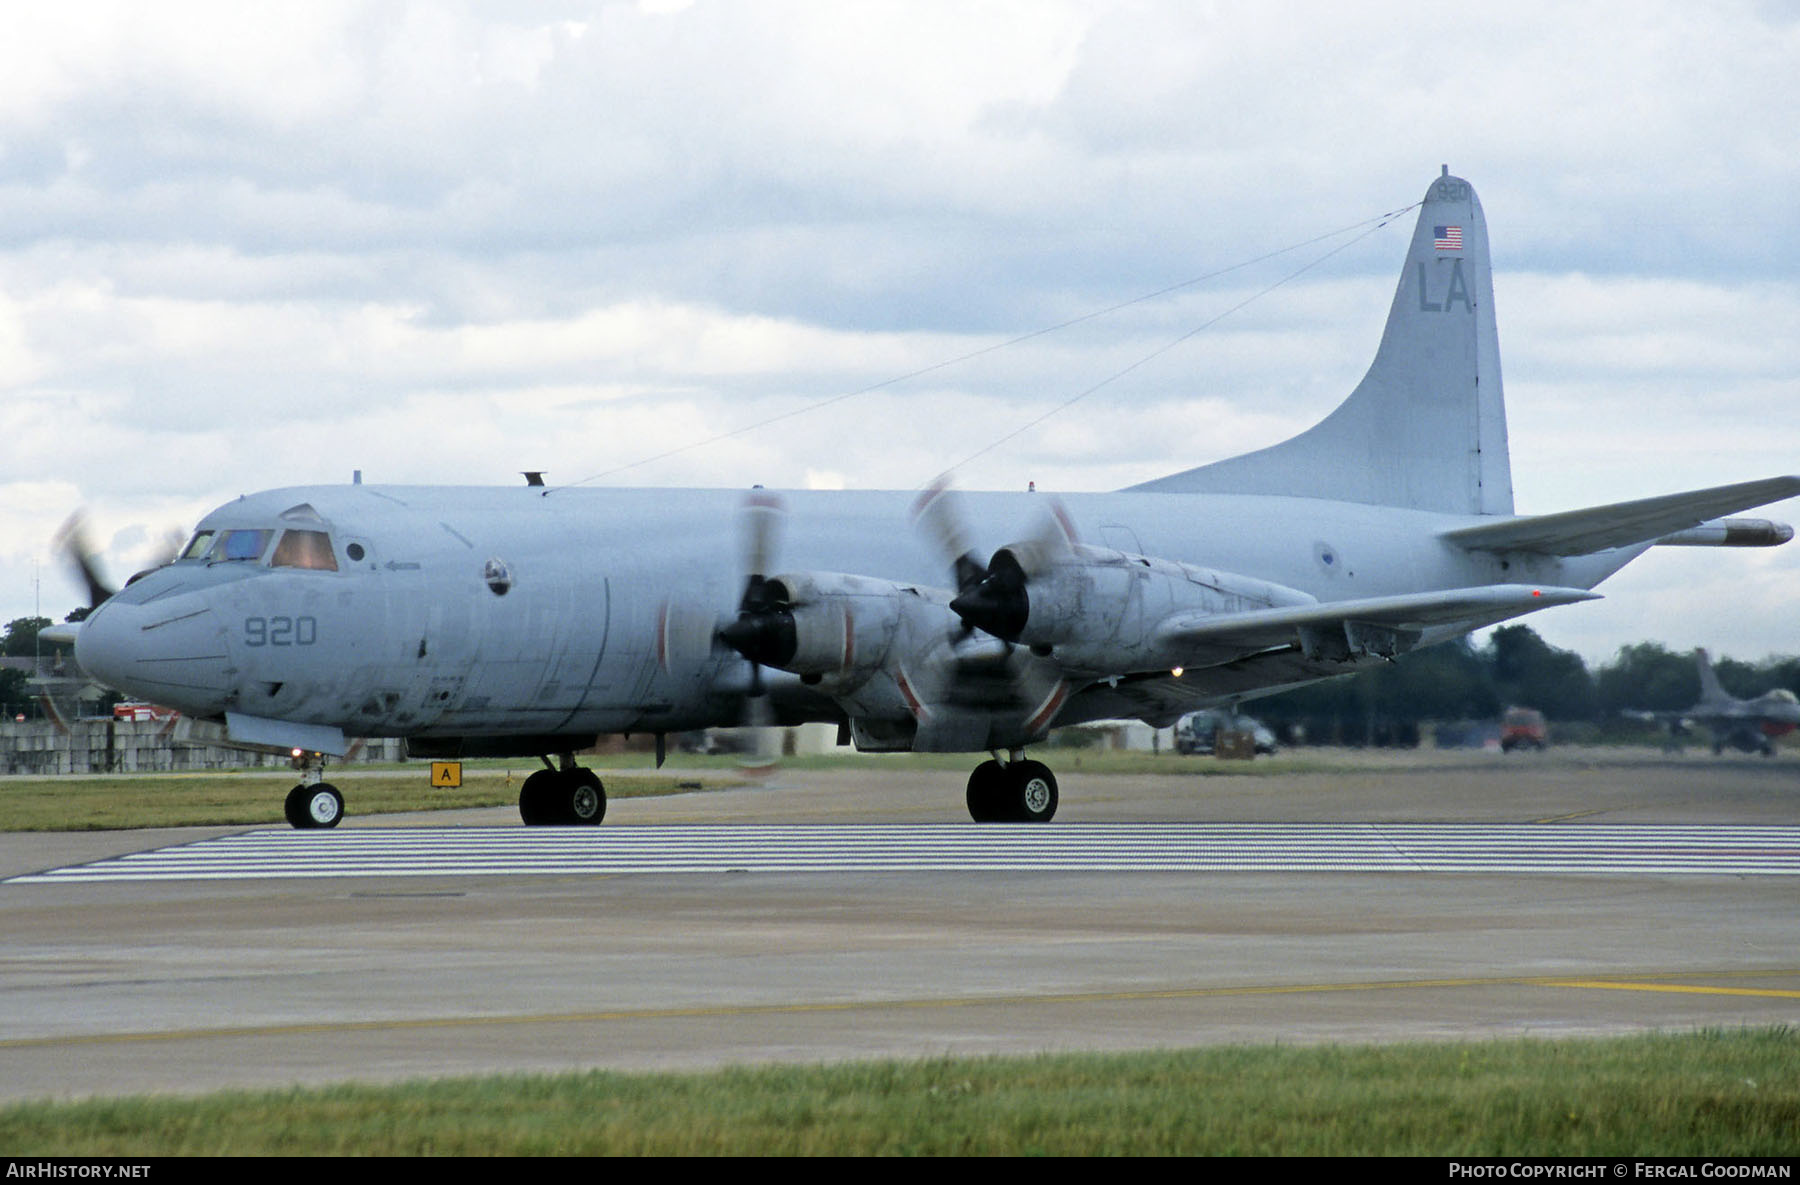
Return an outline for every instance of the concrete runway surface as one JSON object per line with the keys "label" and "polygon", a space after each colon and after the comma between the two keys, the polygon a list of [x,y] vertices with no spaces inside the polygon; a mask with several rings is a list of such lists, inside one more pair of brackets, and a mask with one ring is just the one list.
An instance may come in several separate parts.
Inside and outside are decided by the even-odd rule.
{"label": "concrete runway surface", "polygon": [[[976,871],[952,864],[895,871],[421,874],[0,884],[0,1100],[518,1071],[705,1068],[730,1063],[1167,1047],[1217,1043],[1432,1040],[1800,1023],[1800,878],[1790,874],[1583,872]],[[1800,760],[1567,751],[1505,758],[1492,754],[1328,755],[1337,772],[1097,777],[1057,757],[1064,801],[1054,828],[1127,823],[1260,823],[1276,839],[1304,824],[1462,824],[1475,839],[1525,827],[1605,836],[1636,827],[1767,827],[1768,849],[1792,856],[1800,817]],[[894,837],[966,823],[961,775],[876,767],[863,772],[777,773],[762,787],[612,803],[605,829],[647,826],[702,844],[729,824],[802,824],[828,839],[839,825],[879,824]],[[265,829],[197,828],[171,831],[0,835],[0,878],[14,878]],[[516,811],[349,818],[344,826],[392,833],[451,825],[477,846],[518,832]],[[1221,769],[1211,758],[1169,759],[1171,769]]]}

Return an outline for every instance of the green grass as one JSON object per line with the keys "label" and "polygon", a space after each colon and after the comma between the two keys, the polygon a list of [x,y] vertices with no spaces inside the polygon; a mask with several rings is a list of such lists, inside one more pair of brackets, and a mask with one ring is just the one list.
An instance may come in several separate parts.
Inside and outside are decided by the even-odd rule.
{"label": "green grass", "polygon": [[701,1074],[585,1073],[213,1095],[196,1099],[138,1098],[16,1105],[0,1109],[0,1145],[10,1156],[643,1154],[648,1155],[1105,1155],[1792,1156],[1800,1151],[1800,1034],[1780,1028],[1607,1039],[1338,1047],[1232,1047],[1134,1054],[744,1068]]}
{"label": "green grass", "polygon": [[[299,778],[294,772],[263,769],[142,774],[27,776],[0,779],[0,831],[82,831],[206,825],[252,825],[283,823],[282,806],[286,792]],[[532,760],[484,759],[464,762],[464,787],[454,790],[431,787],[427,762],[333,766],[326,779],[341,790],[354,815],[515,805],[521,780],[541,766]],[[1252,762],[1121,751],[1064,748],[1048,754],[1059,772],[1101,775],[1143,773],[1191,776],[1263,776],[1283,773],[1340,772],[1347,768],[1341,758],[1286,753]],[[628,773],[604,777],[609,799],[661,795],[723,788],[742,781],[743,759],[734,755],[702,756],[680,753],[659,771],[648,754],[615,754],[583,761]],[[982,756],[963,754],[843,754],[782,757],[783,770],[810,771],[887,767],[955,774],[958,783]]]}
{"label": "green grass", "polygon": [[[284,797],[299,776],[291,773],[232,771],[142,775],[125,774],[6,779],[0,782],[0,831],[107,830],[173,826],[283,824]],[[539,765],[516,763],[510,768],[466,768],[461,789],[431,787],[428,764],[416,764],[416,776],[368,776],[363,766],[329,770],[327,779],[341,790],[355,815],[515,805],[522,780]],[[736,779],[690,772],[647,773],[605,778],[608,798],[640,797],[721,788]]]}
{"label": "green grass", "polygon": [[[282,822],[282,798],[299,776],[291,772],[264,769],[154,774],[27,776],[0,778],[0,831],[102,830],[195,825],[256,825]],[[1274,776],[1416,771],[1448,763],[1495,767],[1497,757],[1477,751],[1294,749],[1249,761],[1049,745],[1033,754],[1051,764],[1060,776],[1154,775],[1195,778],[1265,778]],[[344,793],[353,815],[515,805],[520,781],[541,766],[535,760],[484,759],[464,762],[464,787],[456,791],[431,787],[427,762],[333,766],[326,777]],[[627,773],[605,776],[608,797],[624,798],[718,789],[743,781],[742,757],[677,754],[659,771],[648,754],[611,754],[583,759],[585,763]],[[956,787],[983,755],[919,753],[869,755],[846,752],[781,758],[781,769],[797,772],[879,768],[945,773]],[[1580,760],[1590,766],[1620,761],[1604,749],[1584,750]],[[1529,755],[1517,763],[1529,769],[1533,756]]]}

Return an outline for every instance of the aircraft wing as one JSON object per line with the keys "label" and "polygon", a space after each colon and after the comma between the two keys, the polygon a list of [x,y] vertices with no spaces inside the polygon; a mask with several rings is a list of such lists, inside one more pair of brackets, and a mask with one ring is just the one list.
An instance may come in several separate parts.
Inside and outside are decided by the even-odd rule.
{"label": "aircraft wing", "polygon": [[1072,698],[1064,723],[1129,716],[1165,726],[1192,709],[1270,695],[1328,678],[1382,665],[1395,654],[1410,648],[1427,629],[1441,628],[1456,634],[1548,607],[1599,598],[1587,590],[1542,586],[1500,585],[1286,607],[1233,614],[1180,614],[1165,620],[1156,633],[1171,657],[1180,656],[1187,669],[1094,682]]}
{"label": "aircraft wing", "polygon": [[1349,637],[1354,651],[1356,634],[1370,630],[1415,636],[1431,627],[1474,628],[1548,607],[1599,598],[1599,594],[1580,589],[1521,585],[1496,585],[1283,607],[1228,614],[1181,613],[1164,620],[1156,631],[1159,641],[1174,651],[1190,650],[1202,662],[1213,654],[1238,655],[1300,643],[1307,648],[1307,631],[1336,631]]}
{"label": "aircraft wing", "polygon": [[1785,476],[1545,515],[1518,517],[1444,531],[1442,538],[1465,549],[1538,553],[1559,556],[1575,556],[1652,541],[1752,507],[1800,495],[1800,476]]}

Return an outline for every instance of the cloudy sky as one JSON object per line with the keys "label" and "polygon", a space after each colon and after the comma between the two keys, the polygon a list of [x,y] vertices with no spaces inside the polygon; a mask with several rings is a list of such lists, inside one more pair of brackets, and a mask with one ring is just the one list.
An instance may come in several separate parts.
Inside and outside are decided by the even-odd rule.
{"label": "cloudy sky", "polygon": [[[1800,471],[1800,154],[1794,148],[1800,8],[1785,2],[1429,3],[748,2],[159,4],[74,2],[9,9],[0,74],[0,620],[80,602],[48,541],[71,509],[84,505],[119,577],[212,506],[253,488],[334,481],[513,483],[529,467],[558,483],[913,488],[956,463],[965,488],[1111,489],[1274,442],[1317,420],[1353,386],[1374,351],[1413,217],[1366,234],[1365,220],[1417,201],[1444,162],[1480,191],[1491,231],[1518,509],[1541,512]],[[1609,599],[1532,618],[1547,639],[1597,661],[1643,638],[1750,658],[1800,651],[1800,544],[1767,552],[1658,549],[1601,588]],[[901,383],[888,380],[1313,239],[1312,246]],[[998,448],[995,441],[1255,295],[1249,304]],[[763,421],[886,382],[875,390],[757,428]],[[739,428],[728,440],[638,463]]]}

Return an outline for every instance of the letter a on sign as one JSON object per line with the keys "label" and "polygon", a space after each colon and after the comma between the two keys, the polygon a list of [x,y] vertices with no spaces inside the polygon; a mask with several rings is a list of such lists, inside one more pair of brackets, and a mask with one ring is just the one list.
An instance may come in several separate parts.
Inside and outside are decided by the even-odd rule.
{"label": "letter a on sign", "polygon": [[433,761],[431,765],[431,784],[433,788],[460,788],[462,784],[462,763],[452,761]]}

